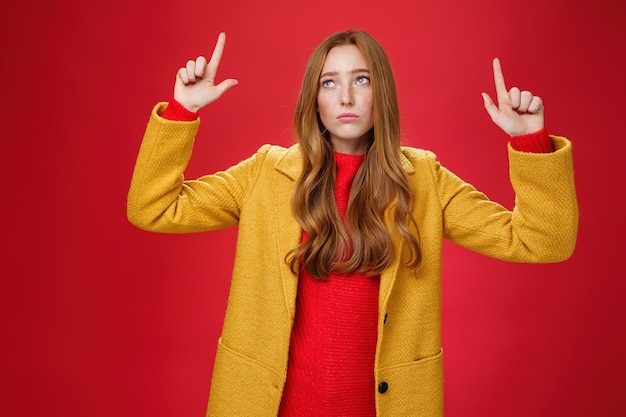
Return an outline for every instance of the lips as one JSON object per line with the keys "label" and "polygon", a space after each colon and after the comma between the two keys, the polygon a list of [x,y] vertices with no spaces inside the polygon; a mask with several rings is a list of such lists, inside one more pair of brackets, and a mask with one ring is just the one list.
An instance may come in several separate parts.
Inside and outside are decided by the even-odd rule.
{"label": "lips", "polygon": [[353,113],[343,113],[337,116],[337,120],[344,121],[350,121],[355,120],[359,118],[360,117]]}

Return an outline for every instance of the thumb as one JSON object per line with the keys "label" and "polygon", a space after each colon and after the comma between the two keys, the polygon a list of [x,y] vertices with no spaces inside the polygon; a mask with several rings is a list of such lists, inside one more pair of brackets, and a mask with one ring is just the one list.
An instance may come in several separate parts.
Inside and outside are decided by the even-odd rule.
{"label": "thumb", "polygon": [[483,100],[484,106],[487,112],[493,120],[496,117],[499,110],[491,98],[487,93],[483,92],[484,93],[481,93]]}
{"label": "thumb", "polygon": [[238,80],[234,79],[226,79],[221,82],[215,86],[220,96],[226,92],[228,90],[238,84]]}

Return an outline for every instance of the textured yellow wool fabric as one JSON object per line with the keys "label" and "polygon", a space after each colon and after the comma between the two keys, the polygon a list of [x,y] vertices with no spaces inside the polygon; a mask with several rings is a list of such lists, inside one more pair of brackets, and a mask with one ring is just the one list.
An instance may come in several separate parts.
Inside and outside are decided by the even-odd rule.
{"label": "textured yellow wool fabric", "polygon": [[[290,198],[302,165],[298,147],[262,146],[256,154],[227,170],[193,180],[185,180],[183,174],[191,154],[199,122],[175,122],[162,119],[159,115],[166,104],[161,103],[153,110],[137,160],[128,197],[128,219],[144,230],[174,233],[205,231],[238,225],[238,240],[227,312],[216,358],[207,416],[277,416],[285,380],[291,327],[294,315],[297,279],[284,261],[286,253],[300,241],[302,231],[290,213]],[[376,384],[387,383],[388,390],[381,394],[373,387],[379,417],[443,416],[443,358],[440,336],[440,288],[442,239],[448,239],[477,252],[500,259],[519,262],[558,262],[567,259],[574,251],[578,224],[578,212],[573,173],[571,143],[563,137],[551,137],[556,152],[548,154],[521,153],[509,148],[510,176],[516,195],[516,207],[511,211],[492,201],[440,165],[432,152],[411,148],[402,148],[402,163],[409,176],[415,197],[413,213],[419,228],[423,259],[419,268],[409,268],[400,260],[407,256],[398,237],[394,239],[397,250],[393,265],[381,274],[377,350],[375,366]]]}

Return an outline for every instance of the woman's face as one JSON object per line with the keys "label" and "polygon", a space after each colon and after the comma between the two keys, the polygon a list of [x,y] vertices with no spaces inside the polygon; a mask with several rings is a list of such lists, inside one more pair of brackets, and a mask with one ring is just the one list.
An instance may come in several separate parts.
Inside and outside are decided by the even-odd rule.
{"label": "woman's face", "polygon": [[369,69],[363,56],[355,45],[341,45],[331,49],[328,54],[323,66],[317,98],[317,102],[320,118],[324,126],[328,131],[335,151],[348,154],[365,154],[368,143],[368,133],[373,126],[372,90],[371,89]]}

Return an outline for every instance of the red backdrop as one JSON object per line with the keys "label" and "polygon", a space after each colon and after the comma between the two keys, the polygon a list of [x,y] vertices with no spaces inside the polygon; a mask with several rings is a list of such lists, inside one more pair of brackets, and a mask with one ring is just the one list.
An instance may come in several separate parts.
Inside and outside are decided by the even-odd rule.
{"label": "red backdrop", "polygon": [[234,251],[235,230],[177,236],[146,233],[131,226],[125,218],[126,195],[137,151],[152,105],[170,96],[176,69],[190,58],[211,52],[218,31],[228,31],[228,43],[219,76],[239,78],[240,84],[204,113],[189,177],[227,167],[254,152],[262,143],[291,144],[290,121],[306,60],[315,45],[331,32],[359,27],[373,34],[388,51],[397,78],[406,144],[435,150],[443,164],[509,207],[514,200],[507,178],[506,139],[484,113],[480,91],[493,92],[491,58],[500,56],[508,84],[531,89],[545,99],[548,130],[572,139],[581,212],[578,247],[570,261],[554,265],[520,265],[491,260],[452,245],[445,245],[443,276],[443,329],[447,416],[623,416],[626,367],[624,333],[626,278],[622,201],[624,136],[626,4],[623,0],[556,1],[448,0],[429,2],[406,0],[348,2],[234,1],[229,2],[118,0],[97,3],[65,0],[54,2],[12,2],[2,5],[2,113],[1,164],[3,236],[0,318],[2,324],[0,414],[7,416],[200,416],[204,414],[216,344],[223,318]]}

